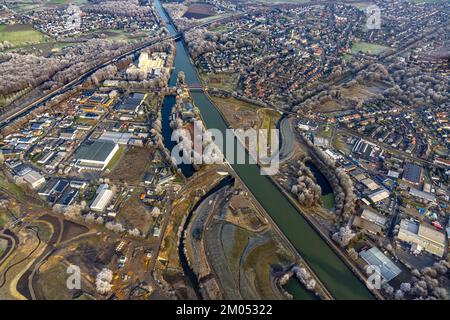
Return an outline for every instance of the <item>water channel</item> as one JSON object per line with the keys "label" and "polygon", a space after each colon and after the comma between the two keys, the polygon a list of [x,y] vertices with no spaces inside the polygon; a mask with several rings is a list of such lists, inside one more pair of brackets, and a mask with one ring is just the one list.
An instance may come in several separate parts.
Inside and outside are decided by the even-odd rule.
{"label": "water channel", "polygon": [[[268,176],[261,175],[259,166],[253,164],[231,164],[233,168],[281,230],[321,280],[336,299],[373,299],[372,295],[362,282],[358,279],[341,259],[328,245],[325,241],[288,200]],[[192,96],[195,104],[200,110],[204,121],[207,128],[215,128],[223,132],[228,128],[227,123],[205,93],[200,91],[193,91]],[[170,80],[170,86],[175,85],[178,72],[182,70],[185,74],[187,83],[191,85],[200,83],[195,65],[192,62],[183,41],[178,40],[175,61],[175,67]],[[176,34],[177,30],[169,20],[159,1],[154,1],[157,10],[162,18],[168,25],[169,33]],[[163,108],[171,108],[170,104],[175,102],[174,98],[173,101],[166,100]],[[295,290],[304,291],[300,296],[310,296],[305,289],[296,287]],[[245,152],[241,144],[235,146],[237,152]],[[163,127],[167,120],[163,119]]]}

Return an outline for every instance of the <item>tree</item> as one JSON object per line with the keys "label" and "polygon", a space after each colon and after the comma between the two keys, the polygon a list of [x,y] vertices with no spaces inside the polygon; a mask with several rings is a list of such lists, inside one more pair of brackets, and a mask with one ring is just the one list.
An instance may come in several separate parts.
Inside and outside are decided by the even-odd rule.
{"label": "tree", "polygon": [[141,231],[140,233],[139,229],[135,228],[134,229],[128,230],[128,234],[131,236],[136,237],[140,237],[141,235]]}
{"label": "tree", "polygon": [[95,285],[96,283],[96,289],[98,293],[103,294],[109,293],[112,287],[112,286],[111,282],[113,278],[113,273],[110,269],[106,268],[103,268],[97,275]]}

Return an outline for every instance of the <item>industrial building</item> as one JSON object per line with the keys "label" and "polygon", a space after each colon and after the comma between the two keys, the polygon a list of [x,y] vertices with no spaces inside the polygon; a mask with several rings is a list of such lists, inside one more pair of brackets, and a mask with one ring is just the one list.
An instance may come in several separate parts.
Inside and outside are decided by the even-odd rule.
{"label": "industrial building", "polygon": [[96,170],[104,170],[107,166],[118,150],[119,148],[118,144],[112,142],[104,141],[88,141],[83,143],[78,149],[73,156],[73,160],[75,164],[75,166],[81,169]]}
{"label": "industrial building", "polygon": [[374,144],[369,142],[362,139],[361,139],[355,143],[352,149],[352,152],[358,157],[366,160],[370,160],[372,158],[376,157],[379,151],[379,148]]}
{"label": "industrial building", "polygon": [[122,145],[127,145],[132,137],[133,137],[133,133],[123,132],[105,131],[99,138],[98,140],[111,142]]}
{"label": "industrial building", "polygon": [[436,202],[436,198],[434,194],[418,190],[419,189],[414,188],[410,188],[409,193],[412,196],[420,199],[425,201],[434,203]]}
{"label": "industrial building", "polygon": [[139,93],[135,93],[130,96],[124,99],[121,104],[117,107],[117,111],[123,113],[130,113],[132,114],[137,113],[142,104],[144,100],[146,95],[144,94]]}
{"label": "industrial building", "polygon": [[377,190],[380,187],[376,182],[369,178],[367,178],[361,181],[361,183],[367,188],[371,191]]}
{"label": "industrial building", "polygon": [[383,189],[381,189],[368,195],[368,198],[374,203],[376,203],[386,199],[389,197],[389,193],[387,190]]}
{"label": "industrial building", "polygon": [[361,216],[355,216],[353,220],[353,226],[357,227],[366,231],[373,234],[382,234],[386,226],[387,222],[387,218],[384,216],[368,208],[366,208],[362,211]]}
{"label": "industrial building", "polygon": [[441,258],[444,254],[445,248],[445,235],[437,230],[431,227],[425,225],[418,222],[409,220],[407,219],[403,219],[400,224],[400,227],[398,235],[398,239],[408,243],[412,245],[411,250],[415,252],[419,252],[424,250]]}
{"label": "industrial building", "polygon": [[421,179],[422,173],[422,168],[417,165],[411,163],[407,163],[404,168],[403,175],[402,179],[410,184],[419,185]]}
{"label": "industrial building", "polygon": [[396,265],[385,255],[376,247],[372,247],[371,249],[366,250],[362,250],[359,254],[361,257],[369,266],[376,267],[375,271],[379,273],[379,274],[384,280],[388,282],[393,279],[401,273],[401,269]]}
{"label": "industrial building", "polygon": [[103,212],[110,203],[113,198],[114,194],[111,190],[104,188],[97,195],[90,207],[91,210],[98,212]]}
{"label": "industrial building", "polygon": [[42,186],[46,182],[45,177],[40,174],[39,172],[32,170],[30,171],[22,177],[26,183],[27,182],[33,189],[37,189]]}

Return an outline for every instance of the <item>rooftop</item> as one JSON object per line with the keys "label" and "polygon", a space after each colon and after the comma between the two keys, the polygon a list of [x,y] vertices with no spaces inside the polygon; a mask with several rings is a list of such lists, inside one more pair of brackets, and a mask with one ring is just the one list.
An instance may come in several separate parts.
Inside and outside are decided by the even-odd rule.
{"label": "rooftop", "polygon": [[116,144],[111,142],[105,141],[87,141],[82,144],[74,154],[73,159],[80,160],[84,160],[97,161],[101,162],[105,161],[114,149]]}
{"label": "rooftop", "polygon": [[374,266],[379,268],[379,272],[385,281],[390,281],[401,273],[401,269],[396,265],[385,255],[376,247],[372,247],[371,249],[367,250],[362,250],[360,253],[361,258],[370,265]]}
{"label": "rooftop", "polygon": [[133,95],[124,99],[117,109],[123,111],[132,111],[134,112],[139,107],[145,96],[144,94],[138,93],[134,93]]}
{"label": "rooftop", "polygon": [[414,234],[418,234],[419,228],[419,223],[417,222],[406,219],[402,219],[400,224],[400,228]]}
{"label": "rooftop", "polygon": [[422,170],[422,168],[417,165],[411,163],[407,163],[404,168],[403,177],[403,179],[408,181],[412,183],[418,184],[420,182],[420,178]]}

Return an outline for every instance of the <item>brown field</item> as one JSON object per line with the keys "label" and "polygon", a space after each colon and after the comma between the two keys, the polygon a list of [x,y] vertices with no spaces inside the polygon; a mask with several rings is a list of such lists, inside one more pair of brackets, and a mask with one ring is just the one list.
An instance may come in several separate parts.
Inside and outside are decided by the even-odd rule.
{"label": "brown field", "polygon": [[180,197],[173,202],[173,207],[170,214],[169,222],[165,231],[161,248],[158,255],[158,260],[160,263],[156,266],[163,270],[176,270],[181,272],[182,268],[179,261],[178,248],[178,244],[179,238],[178,231],[182,224],[184,217],[188,214],[192,207],[198,199],[196,196],[201,195],[215,186],[223,177],[215,173],[222,167],[218,165],[212,165],[203,168],[197,173],[195,178],[188,181],[188,185],[184,187],[185,192],[179,194]]}
{"label": "brown field", "polygon": [[183,17],[190,19],[200,19],[208,17],[215,15],[215,11],[213,6],[206,4],[196,3],[198,4],[191,4],[186,12]]}
{"label": "brown field", "polygon": [[341,111],[346,109],[346,107],[340,104],[336,101],[332,100],[333,101],[328,101],[319,105],[316,109],[317,112],[324,113],[329,113]]}
{"label": "brown field", "polygon": [[88,231],[88,228],[84,226],[71,221],[65,220],[64,220],[63,224],[64,230],[63,228],[63,233],[61,241],[63,242],[78,236]]}
{"label": "brown field", "polygon": [[[379,82],[375,82],[366,84],[368,85],[356,84],[349,87],[341,86],[339,90],[340,90],[342,98],[353,100],[364,101],[378,94],[381,94],[388,87],[384,84]],[[352,108],[347,104],[343,103],[339,100],[332,100],[324,103],[320,103],[316,108],[315,111],[322,113],[331,113],[343,111]]]}
{"label": "brown field", "polygon": [[141,182],[146,171],[149,167],[151,159],[153,158],[154,150],[146,148],[138,147],[133,147],[128,149],[120,161],[109,175],[110,179],[117,181],[127,182],[129,184],[137,184]]}
{"label": "brown field", "polygon": [[366,100],[372,96],[381,93],[387,87],[382,84],[374,83],[373,84],[363,85],[358,84],[347,88],[343,87],[340,88],[342,96],[351,99],[358,99],[362,101]]}
{"label": "brown field", "polygon": [[150,231],[155,222],[153,217],[151,217],[150,212],[145,205],[142,204],[139,198],[139,192],[136,192],[136,194],[133,194],[125,203],[119,212],[117,216],[117,221],[123,225],[127,227],[137,228],[145,235]]}
{"label": "brown field", "polygon": [[260,124],[261,120],[258,115],[257,111],[260,107],[251,104],[234,98],[223,99],[223,98],[212,97],[212,100],[222,113],[227,121],[231,127],[236,128],[245,128],[254,127]]}

